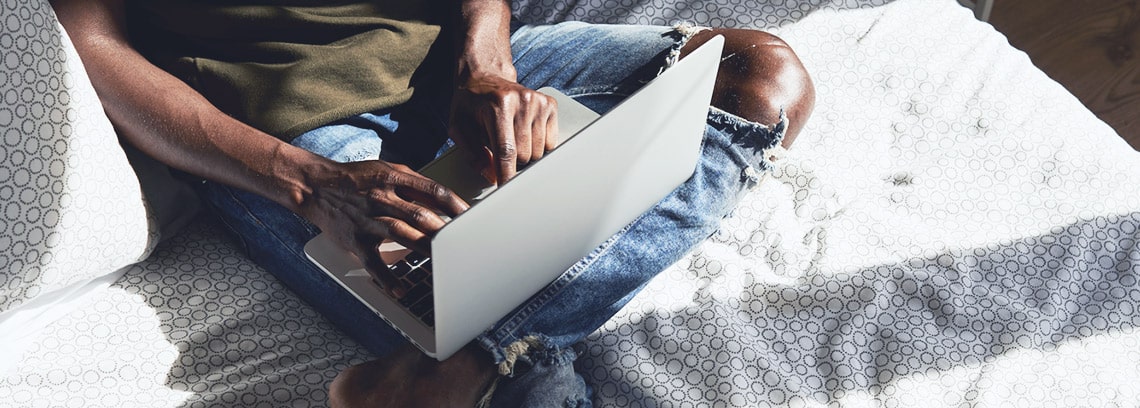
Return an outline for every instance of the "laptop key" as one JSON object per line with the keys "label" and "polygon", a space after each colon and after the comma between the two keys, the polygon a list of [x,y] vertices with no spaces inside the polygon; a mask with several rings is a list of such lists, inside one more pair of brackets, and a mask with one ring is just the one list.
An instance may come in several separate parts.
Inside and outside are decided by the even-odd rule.
{"label": "laptop key", "polygon": [[428,272],[422,268],[415,268],[408,274],[407,279],[414,284],[422,282],[429,276]]}
{"label": "laptop key", "polygon": [[408,310],[414,315],[420,317],[424,316],[428,312],[432,312],[434,304],[433,297],[431,294],[429,294],[415,304],[411,306]]}
{"label": "laptop key", "polygon": [[390,270],[396,278],[400,278],[407,274],[412,269],[411,265],[404,261],[400,261],[390,266]]}
{"label": "laptop key", "polygon": [[429,311],[428,313],[421,318],[423,322],[429,326],[430,327],[434,327],[434,311]]}
{"label": "laptop key", "polygon": [[404,260],[413,265],[416,265],[428,259],[427,257],[419,253],[415,252],[409,252],[404,258]]}
{"label": "laptop key", "polygon": [[398,302],[405,307],[409,307],[417,302],[426,295],[431,294],[431,288],[425,285],[416,285],[405,294]]}

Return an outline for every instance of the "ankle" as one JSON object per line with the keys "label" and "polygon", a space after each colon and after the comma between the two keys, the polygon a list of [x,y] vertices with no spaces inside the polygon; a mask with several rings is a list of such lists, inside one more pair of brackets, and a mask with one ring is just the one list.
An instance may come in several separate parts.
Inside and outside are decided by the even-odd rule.
{"label": "ankle", "polygon": [[497,376],[495,367],[489,355],[479,347],[470,345],[446,360],[441,362],[426,356],[417,349],[409,347],[378,360],[351,367],[340,374],[329,387],[330,405],[334,407],[403,407],[430,406],[449,407],[453,406],[472,407],[481,398]]}
{"label": "ankle", "polygon": [[464,388],[471,387],[481,394],[490,385],[497,376],[497,370],[489,354],[479,346],[471,343],[446,360],[439,362],[438,369],[441,373],[445,373],[450,376],[454,376],[461,384],[456,384]]}

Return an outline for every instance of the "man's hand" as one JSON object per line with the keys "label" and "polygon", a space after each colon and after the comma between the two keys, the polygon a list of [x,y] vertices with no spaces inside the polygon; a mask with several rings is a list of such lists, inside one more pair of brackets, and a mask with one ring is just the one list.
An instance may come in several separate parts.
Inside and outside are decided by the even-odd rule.
{"label": "man's hand", "polygon": [[502,184],[514,176],[518,166],[540,158],[555,146],[557,134],[556,102],[551,98],[519,84],[513,64],[510,43],[510,8],[507,0],[459,0],[455,83],[457,88],[452,101],[449,135],[453,141],[473,152],[483,174],[488,180]]}
{"label": "man's hand", "polygon": [[486,75],[471,78],[455,92],[452,103],[449,136],[458,144],[477,154],[477,163],[488,180],[502,184],[514,176],[518,167],[540,158],[555,147],[557,136],[557,110],[555,99],[527,88],[511,80],[496,75]]}
{"label": "man's hand", "polygon": [[430,250],[430,239],[445,223],[440,214],[455,217],[467,209],[468,205],[447,188],[413,171],[405,166],[376,160],[342,164],[332,163],[308,174],[308,196],[298,208],[300,214],[326,232],[341,246],[352,251],[381,281],[392,294],[399,296],[407,289],[388,273],[388,268],[381,259],[379,247],[383,240],[390,239],[420,253],[428,254]]}

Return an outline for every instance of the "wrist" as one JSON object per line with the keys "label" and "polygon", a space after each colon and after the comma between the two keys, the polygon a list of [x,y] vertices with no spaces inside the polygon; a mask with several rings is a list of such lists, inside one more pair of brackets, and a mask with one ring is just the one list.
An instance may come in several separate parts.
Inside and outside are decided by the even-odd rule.
{"label": "wrist", "polygon": [[[457,84],[462,86],[475,79],[489,77],[495,77],[505,79],[513,82],[517,82],[517,72],[513,63],[509,50],[503,51],[465,52],[459,57],[456,74]],[[485,50],[492,47],[488,46],[481,48]],[[468,49],[479,49],[477,47]]]}
{"label": "wrist", "polygon": [[275,200],[281,205],[294,212],[300,214],[312,203],[316,192],[321,187],[335,178],[337,163],[323,157],[293,146],[287,146],[277,151],[272,172],[273,183],[279,195]]}
{"label": "wrist", "polygon": [[493,76],[516,81],[517,76],[513,63],[510,41],[510,10],[507,0],[462,0],[460,8],[457,56],[456,75],[457,83],[462,84],[474,78]]}

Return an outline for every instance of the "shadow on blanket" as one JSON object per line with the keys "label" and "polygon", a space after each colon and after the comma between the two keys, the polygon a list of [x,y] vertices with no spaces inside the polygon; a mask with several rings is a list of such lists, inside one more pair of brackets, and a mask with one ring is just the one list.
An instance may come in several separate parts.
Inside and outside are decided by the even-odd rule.
{"label": "shadow on blanket", "polygon": [[271,275],[248,260],[210,216],[199,216],[194,225],[159,246],[147,261],[134,267],[113,286],[143,297],[159,319],[162,331],[179,352],[167,376],[166,385],[175,390],[192,392],[184,406],[220,404],[226,406],[324,406],[327,402],[327,385],[343,369],[371,358],[367,351],[346,337],[289,291]]}
{"label": "shadow on blanket", "polygon": [[[856,273],[830,277],[814,276],[795,286],[765,286],[748,274],[730,297],[699,289],[691,307],[678,311],[658,310],[636,315],[630,323],[591,335],[580,363],[599,398],[622,405],[656,405],[651,401],[716,399],[779,403],[796,394],[822,402],[857,393],[876,394],[901,380],[987,365],[1000,357],[1028,350],[1050,352],[1105,333],[1124,332],[1140,327],[1140,227],[1140,213],[1101,217],[1058,228],[1049,234],[864,269]],[[158,248],[155,256],[114,284],[125,291],[143,296],[158,315],[163,332],[179,352],[165,381],[170,388],[194,393],[185,405],[209,401],[243,405],[324,402],[327,383],[344,367],[367,360],[369,356],[281,286],[271,275],[247,262],[209,222],[194,226]]]}
{"label": "shadow on blanket", "polygon": [[753,403],[781,403],[796,395],[823,403],[842,399],[846,395],[878,395],[893,384],[917,377],[932,379],[954,370],[976,380],[986,371],[979,367],[1016,353],[1049,353],[1103,334],[1125,333],[1140,326],[1140,212],[1126,215],[1106,216],[1055,228],[1048,234],[981,248],[967,249],[870,268],[842,276],[810,276],[795,286],[773,286],[757,283],[748,275],[736,296],[713,295],[706,285],[694,296],[693,306],[674,312],[659,310],[633,314],[632,322],[613,331],[594,333],[580,364],[590,382],[599,384],[598,397],[620,405],[657,406],[655,401],[718,400]]}

